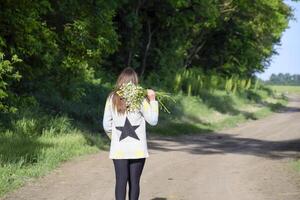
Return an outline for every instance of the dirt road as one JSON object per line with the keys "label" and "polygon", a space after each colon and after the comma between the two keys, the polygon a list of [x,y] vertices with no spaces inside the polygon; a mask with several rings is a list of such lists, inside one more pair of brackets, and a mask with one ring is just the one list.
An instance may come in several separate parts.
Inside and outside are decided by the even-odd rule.
{"label": "dirt road", "polygon": [[[300,200],[300,172],[295,172],[291,166],[291,160],[299,158],[300,150],[300,96],[290,96],[290,101],[286,110],[256,121],[249,121],[234,128],[211,134],[187,135],[174,138],[149,136],[148,141],[150,157],[146,161],[141,181],[140,200]],[[29,183],[15,192],[7,196],[4,200],[114,200],[114,170],[112,161],[108,159],[108,152],[103,151],[97,154],[81,157],[66,163],[48,175],[33,183]]]}

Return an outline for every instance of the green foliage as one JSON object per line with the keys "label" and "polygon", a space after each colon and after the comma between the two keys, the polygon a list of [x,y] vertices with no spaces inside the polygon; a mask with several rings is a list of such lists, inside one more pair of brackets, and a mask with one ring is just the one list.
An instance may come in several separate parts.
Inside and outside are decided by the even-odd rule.
{"label": "green foliage", "polygon": [[13,112],[15,111],[15,107],[9,105],[5,102],[4,101],[9,95],[11,91],[9,90],[11,89],[10,87],[13,81],[19,81],[21,77],[17,70],[16,72],[13,65],[16,63],[21,62],[21,61],[16,55],[12,56],[11,60],[6,60],[4,59],[4,55],[0,50],[0,112],[7,112],[11,111]]}
{"label": "green foliage", "polygon": [[276,85],[300,85],[300,74],[293,74],[293,75],[288,73],[282,74],[284,73],[279,73],[277,74],[273,74],[271,75],[269,80],[264,83]]}
{"label": "green foliage", "polygon": [[112,20],[115,13],[116,4],[112,2],[94,1],[83,1],[78,0],[70,1],[52,1],[44,0],[40,1],[17,3],[13,3],[13,1],[2,1],[0,11],[0,50],[10,57],[16,55],[24,61],[17,65],[16,69],[22,77],[19,84],[13,85],[13,92],[20,94],[25,94],[34,91],[42,91],[48,89],[48,85],[52,85],[64,99],[78,99],[85,94],[83,86],[83,82],[90,82],[95,79],[94,74],[101,70],[103,59],[115,51],[118,44],[117,34],[114,26]]}
{"label": "green foliage", "polygon": [[[5,0],[1,2],[0,15],[0,51],[6,55],[5,60],[15,55],[24,61],[13,66],[22,78],[19,83],[7,85],[5,91],[10,91],[17,95],[48,90],[52,88],[64,99],[80,101],[86,94],[85,84],[95,81],[111,82],[125,66],[131,66],[137,70],[143,80],[149,84],[155,82],[161,86],[168,87],[174,83],[174,76],[177,80],[173,91],[186,90],[189,95],[193,95],[202,88],[213,90],[224,84],[224,80],[219,78],[238,74],[240,81],[226,84],[225,88],[229,91],[250,88],[251,84],[245,79],[250,79],[255,72],[262,71],[268,65],[270,56],[276,53],[274,45],[279,44],[282,33],[287,27],[288,20],[292,19],[292,9],[281,0],[259,0],[254,2],[238,0],[234,1],[224,0],[192,1],[185,0],[149,1],[140,0],[126,1],[113,1],[89,0],[53,1],[47,0],[18,3],[11,1]],[[203,72],[199,78],[185,73],[182,78],[192,76],[192,81],[183,80],[175,74],[182,70],[189,70],[189,68],[197,69]]]}

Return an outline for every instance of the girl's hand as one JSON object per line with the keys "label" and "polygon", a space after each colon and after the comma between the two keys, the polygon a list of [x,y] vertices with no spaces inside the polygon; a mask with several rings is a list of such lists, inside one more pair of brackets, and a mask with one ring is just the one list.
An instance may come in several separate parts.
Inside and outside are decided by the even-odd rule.
{"label": "girl's hand", "polygon": [[156,100],[155,99],[155,94],[154,90],[150,89],[147,89],[147,96],[150,101]]}

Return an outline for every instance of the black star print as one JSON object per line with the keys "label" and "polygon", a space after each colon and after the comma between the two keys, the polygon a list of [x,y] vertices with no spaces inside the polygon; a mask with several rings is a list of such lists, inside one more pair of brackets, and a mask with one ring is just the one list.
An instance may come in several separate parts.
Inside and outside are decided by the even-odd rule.
{"label": "black star print", "polygon": [[132,126],[130,122],[126,116],[126,118],[125,123],[123,127],[116,127],[116,129],[120,130],[122,132],[119,140],[120,141],[127,137],[128,136],[132,137],[138,140],[140,140],[137,135],[135,131],[139,126],[140,125],[136,126]]}

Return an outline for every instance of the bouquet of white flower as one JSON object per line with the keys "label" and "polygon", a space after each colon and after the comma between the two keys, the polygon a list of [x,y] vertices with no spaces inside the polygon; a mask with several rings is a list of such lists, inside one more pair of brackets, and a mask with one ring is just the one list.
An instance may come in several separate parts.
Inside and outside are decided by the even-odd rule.
{"label": "bouquet of white flower", "polygon": [[[122,85],[116,92],[119,96],[125,100],[126,104],[126,110],[129,112],[139,109],[142,102],[147,95],[147,89],[145,89],[139,85],[136,85],[131,82],[126,83]],[[170,113],[170,112],[164,104],[163,104],[162,100],[165,99],[169,99],[175,102],[175,101],[171,96],[169,93],[158,91],[156,91],[156,96],[159,103],[163,111]]]}

